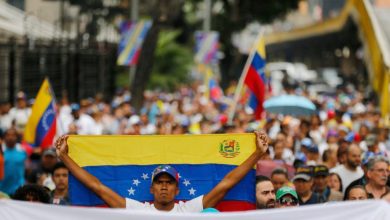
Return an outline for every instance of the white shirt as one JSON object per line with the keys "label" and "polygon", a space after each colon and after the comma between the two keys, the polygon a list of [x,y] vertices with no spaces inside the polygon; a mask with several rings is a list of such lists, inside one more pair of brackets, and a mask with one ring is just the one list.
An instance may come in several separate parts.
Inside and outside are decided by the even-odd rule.
{"label": "white shirt", "polygon": [[15,120],[15,124],[17,129],[20,130],[24,130],[25,126],[26,125],[31,114],[31,108],[20,108],[14,107],[9,111],[9,115],[10,115],[12,121]]}
{"label": "white shirt", "polygon": [[[193,212],[201,212],[203,209],[203,195],[200,196],[186,202],[179,201],[179,203],[175,203],[174,208],[168,212],[172,212],[186,213]],[[160,211],[153,206],[155,205],[148,202],[143,203],[132,199],[126,198],[126,209],[140,210],[155,211]]]}
{"label": "white shirt", "polygon": [[332,172],[337,173],[340,177],[342,181],[343,189],[343,193],[345,193],[345,189],[355,180],[361,178],[364,174],[364,173],[361,167],[359,165],[355,171],[348,170],[344,165],[339,165],[329,171]]}
{"label": "white shirt", "polygon": [[92,117],[86,114],[80,114],[80,115],[79,119],[75,120],[76,125],[78,130],[78,134],[81,135],[98,135],[97,131],[95,128],[96,125],[95,122]]}

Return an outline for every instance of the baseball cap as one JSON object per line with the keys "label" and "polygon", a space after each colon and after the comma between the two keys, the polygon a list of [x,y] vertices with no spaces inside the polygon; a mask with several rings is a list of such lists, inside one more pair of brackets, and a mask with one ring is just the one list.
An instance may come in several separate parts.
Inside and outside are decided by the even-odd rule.
{"label": "baseball cap", "polygon": [[309,166],[301,166],[296,169],[296,173],[292,180],[293,183],[295,180],[302,179],[306,181],[312,180],[311,179],[313,175],[313,167]]}
{"label": "baseball cap", "polygon": [[369,134],[365,139],[365,141],[368,147],[371,146],[375,145],[377,140],[377,136],[374,134]]}
{"label": "baseball cap", "polygon": [[48,148],[50,149],[46,149],[42,154],[42,156],[56,156],[56,152],[55,152],[54,148]]}
{"label": "baseball cap", "polygon": [[311,145],[306,147],[307,151],[311,152],[312,153],[319,153],[319,150],[317,145],[313,144]]}
{"label": "baseball cap", "polygon": [[302,146],[309,147],[313,144],[312,140],[309,138],[304,138],[303,140],[302,138],[301,144]]}
{"label": "baseball cap", "polygon": [[298,199],[298,196],[295,190],[290,187],[284,186],[277,190],[276,195],[276,200],[280,200],[283,196],[287,195],[291,195],[292,196],[296,199]]}
{"label": "baseball cap", "polygon": [[17,100],[18,99],[26,100],[27,98],[26,94],[24,92],[20,91],[19,91],[16,96]]}
{"label": "baseball cap", "polygon": [[314,167],[314,175],[315,177],[320,176],[328,176],[329,174],[329,170],[326,166],[322,165],[318,165]]}
{"label": "baseball cap", "polygon": [[72,103],[70,107],[71,107],[72,112],[74,112],[80,110],[80,105],[76,103]]}
{"label": "baseball cap", "polygon": [[375,153],[370,151],[367,151],[363,153],[362,161],[362,165],[365,166],[366,166],[368,162],[371,158],[375,157]]}
{"label": "baseball cap", "polygon": [[177,181],[175,182],[179,182],[179,175],[177,171],[172,166],[168,165],[158,165],[154,170],[152,176],[152,182],[154,181],[156,177],[160,175],[165,173],[169,175]]}

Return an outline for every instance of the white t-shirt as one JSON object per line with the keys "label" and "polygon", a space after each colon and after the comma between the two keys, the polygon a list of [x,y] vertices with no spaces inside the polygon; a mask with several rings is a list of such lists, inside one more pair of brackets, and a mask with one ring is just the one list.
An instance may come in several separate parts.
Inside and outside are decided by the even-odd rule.
{"label": "white t-shirt", "polygon": [[351,171],[347,169],[344,165],[339,165],[329,171],[332,172],[337,173],[340,177],[342,181],[343,191],[343,193],[345,193],[345,189],[355,180],[360,178],[365,174],[360,166],[357,167],[356,171]]}
{"label": "white t-shirt", "polygon": [[78,120],[75,120],[76,125],[78,130],[78,134],[81,135],[99,135],[99,134],[95,128],[96,124],[92,117],[86,114],[80,114],[80,116]]}
{"label": "white t-shirt", "polygon": [[[203,195],[200,196],[186,202],[179,201],[179,203],[175,203],[174,208],[168,212],[172,212],[186,213],[193,212],[201,212],[203,209]],[[126,198],[126,209],[140,210],[155,211],[160,211],[153,206],[155,205],[148,202],[143,203],[132,199]]]}

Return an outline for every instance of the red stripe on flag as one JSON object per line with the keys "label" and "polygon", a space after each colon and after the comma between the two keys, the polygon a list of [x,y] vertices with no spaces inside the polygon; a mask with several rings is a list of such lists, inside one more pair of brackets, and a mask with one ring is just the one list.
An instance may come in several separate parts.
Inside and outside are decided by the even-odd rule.
{"label": "red stripe on flag", "polygon": [[134,65],[137,64],[139,57],[141,49],[138,49],[135,53],[133,57],[130,61],[130,65]]}
{"label": "red stripe on flag", "polygon": [[255,118],[257,119],[261,119],[261,114],[263,111],[263,104],[265,97],[265,86],[263,81],[260,76],[257,72],[253,67],[254,66],[250,66],[245,79],[244,82],[257,98],[258,104],[255,110]]}
{"label": "red stripe on flag", "polygon": [[46,135],[43,139],[40,147],[43,149],[45,149],[53,146],[53,140],[56,133],[56,118],[54,118],[54,120],[51,126]]}

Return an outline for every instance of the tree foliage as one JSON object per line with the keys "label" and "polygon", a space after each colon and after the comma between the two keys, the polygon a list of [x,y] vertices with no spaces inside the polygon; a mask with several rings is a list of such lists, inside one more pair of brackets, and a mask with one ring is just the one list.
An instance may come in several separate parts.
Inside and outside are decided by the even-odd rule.
{"label": "tree foliage", "polygon": [[180,35],[180,31],[167,30],[161,32],[159,37],[155,54],[155,64],[152,73],[151,78],[148,84],[148,88],[156,88],[161,89],[167,91],[171,91],[178,87],[179,85],[188,81],[188,73],[190,70],[193,59],[193,53],[188,47],[184,47],[176,42],[177,37]]}

